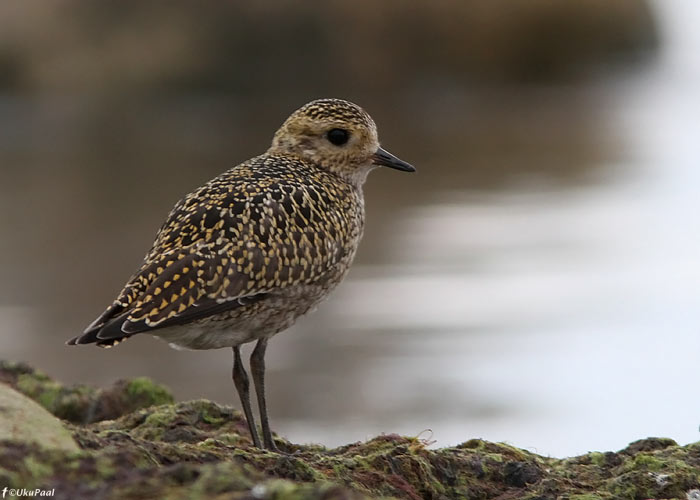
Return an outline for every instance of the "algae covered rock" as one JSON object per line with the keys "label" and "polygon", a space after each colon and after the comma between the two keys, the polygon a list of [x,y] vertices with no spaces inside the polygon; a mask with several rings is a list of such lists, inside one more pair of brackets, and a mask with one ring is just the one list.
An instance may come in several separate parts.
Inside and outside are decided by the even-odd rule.
{"label": "algae covered rock", "polygon": [[[332,449],[311,445],[296,445],[276,436],[280,454],[253,448],[241,412],[203,400],[144,406],[115,418],[77,425],[66,423],[81,450],[48,449],[36,443],[11,440],[0,442],[0,484],[22,488],[55,488],[56,498],[85,499],[99,498],[128,499],[154,498],[171,499],[339,499],[383,498],[422,499],[487,499],[572,500],[700,498],[700,443],[680,446],[670,439],[652,438],[635,442],[620,452],[595,452],[573,458],[561,459],[540,456],[505,444],[473,439],[454,447],[431,449],[421,439],[390,434]],[[150,383],[140,380],[137,386],[125,381],[121,385],[150,393]],[[44,376],[43,384],[62,394],[69,390]],[[82,391],[97,394],[98,390],[86,388]],[[23,372],[35,373],[26,366]]]}
{"label": "algae covered rock", "polygon": [[34,369],[27,364],[0,360],[0,381],[5,383],[38,402],[42,406],[58,417],[73,423],[88,423],[115,418],[133,411],[153,405],[172,403],[174,398],[167,389],[144,377],[118,381],[110,388],[100,389],[84,385],[66,387],[52,379],[42,372]]}

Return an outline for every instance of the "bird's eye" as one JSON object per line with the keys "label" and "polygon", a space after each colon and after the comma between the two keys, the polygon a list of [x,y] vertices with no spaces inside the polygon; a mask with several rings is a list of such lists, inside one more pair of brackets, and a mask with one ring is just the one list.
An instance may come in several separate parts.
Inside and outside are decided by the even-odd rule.
{"label": "bird's eye", "polygon": [[349,139],[349,133],[347,130],[336,128],[329,130],[327,134],[327,138],[333,145],[340,146],[346,143]]}

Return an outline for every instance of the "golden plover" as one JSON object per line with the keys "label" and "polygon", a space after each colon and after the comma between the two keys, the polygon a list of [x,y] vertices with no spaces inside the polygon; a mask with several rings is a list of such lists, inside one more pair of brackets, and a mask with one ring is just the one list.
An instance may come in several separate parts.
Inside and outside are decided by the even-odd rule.
{"label": "golden plover", "polygon": [[337,99],[322,99],[308,103],[293,113],[275,134],[269,151],[224,172],[178,202],[157,234],[154,243],[137,272],[130,279],[113,303],[79,336],[68,341],[69,345],[92,343],[109,348],[138,333],[149,333],[180,347],[191,349],[233,348],[233,378],[255,447],[261,447],[250,405],[248,376],[241,360],[240,345],[257,340],[249,362],[259,406],[264,447],[276,451],[267,416],[264,386],[264,357],[269,338],[287,328],[326,297],[345,277],[356,253],[364,226],[364,203],[362,186],[370,170],[379,165],[413,173],[414,167],[380,148],[375,123],[363,109],[350,102]]}

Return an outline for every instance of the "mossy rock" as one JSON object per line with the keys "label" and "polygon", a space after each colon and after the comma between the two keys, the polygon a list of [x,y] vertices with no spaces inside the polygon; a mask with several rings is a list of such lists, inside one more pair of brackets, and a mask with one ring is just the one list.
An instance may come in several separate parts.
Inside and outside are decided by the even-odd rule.
{"label": "mossy rock", "polygon": [[20,392],[33,399],[50,412],[60,418],[76,424],[97,422],[103,420],[113,419],[141,408],[173,402],[173,397],[167,389],[144,377],[118,381],[109,389],[100,389],[84,385],[67,387],[53,380],[44,373],[23,363],[0,360],[0,382],[4,382]]}
{"label": "mossy rock", "polygon": [[[204,400],[147,406],[126,413],[115,419],[82,424],[67,424],[81,451],[50,450],[30,442],[6,441],[0,444],[0,483],[13,487],[34,487],[53,488],[65,498],[164,499],[359,499],[364,498],[451,499],[607,500],[612,499],[700,498],[700,443],[680,447],[670,439],[652,438],[638,441],[618,452],[595,452],[565,460],[545,457],[505,444],[473,439],[451,448],[430,449],[418,438],[386,435],[332,449],[311,445],[296,445],[276,436],[280,454],[252,448],[243,417],[238,411]],[[124,387],[137,387],[150,394],[149,384],[140,379],[136,386],[124,381]],[[66,389],[46,377],[44,382],[60,393]]]}

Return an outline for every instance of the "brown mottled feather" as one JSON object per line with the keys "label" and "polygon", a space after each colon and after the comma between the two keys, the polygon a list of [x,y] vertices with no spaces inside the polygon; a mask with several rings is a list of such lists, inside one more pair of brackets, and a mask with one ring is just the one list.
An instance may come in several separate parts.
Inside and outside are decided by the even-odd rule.
{"label": "brown mottled feather", "polygon": [[257,157],[226,172],[187,196],[177,204],[160,230],[141,268],[129,281],[117,299],[86,333],[103,328],[116,317],[123,316],[118,329],[108,328],[77,342],[106,340],[157,328],[169,320],[178,318],[177,325],[201,317],[201,312],[221,303],[239,307],[238,299],[254,296],[299,283],[313,283],[321,278],[345,256],[343,241],[347,236],[348,214],[358,217],[360,212],[350,206],[354,200],[352,189],[329,172],[319,171],[297,158],[270,154]]}

